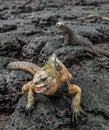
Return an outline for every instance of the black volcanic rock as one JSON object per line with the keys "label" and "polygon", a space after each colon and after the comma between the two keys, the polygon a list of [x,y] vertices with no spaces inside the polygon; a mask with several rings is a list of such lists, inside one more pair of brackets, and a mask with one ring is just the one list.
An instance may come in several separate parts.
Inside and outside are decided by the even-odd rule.
{"label": "black volcanic rock", "polygon": [[17,29],[17,25],[9,25],[5,24],[1,26],[0,27],[0,33],[8,32],[9,31],[16,30]]}
{"label": "black volcanic rock", "polygon": [[17,61],[16,60],[8,57],[5,57],[1,56],[0,59],[0,112],[5,113],[5,112],[8,113],[12,113],[14,110],[16,106],[16,104],[22,95],[21,93],[21,89],[23,85],[27,80],[31,79],[31,75],[27,73],[21,71],[17,72],[19,71],[11,71],[11,72],[8,70],[6,70],[6,66],[9,62],[13,61]]}
{"label": "black volcanic rock", "polygon": [[18,57],[16,56],[20,57],[17,55],[19,55],[22,48],[26,43],[20,39],[16,38],[12,39],[10,41],[6,40],[0,43],[0,56],[6,56],[4,55],[12,57]]}

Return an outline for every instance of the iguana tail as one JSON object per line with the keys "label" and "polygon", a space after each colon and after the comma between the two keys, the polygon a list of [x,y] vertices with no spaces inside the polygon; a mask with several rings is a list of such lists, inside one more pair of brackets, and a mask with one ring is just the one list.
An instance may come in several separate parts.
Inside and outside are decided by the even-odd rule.
{"label": "iguana tail", "polygon": [[12,62],[7,65],[8,70],[9,69],[16,70],[24,70],[32,74],[33,75],[41,68],[39,67],[33,63],[24,61],[18,61],[16,62]]}
{"label": "iguana tail", "polygon": [[105,56],[109,58],[109,53],[104,50],[94,46],[91,46],[90,49],[94,52],[98,54],[104,55]]}

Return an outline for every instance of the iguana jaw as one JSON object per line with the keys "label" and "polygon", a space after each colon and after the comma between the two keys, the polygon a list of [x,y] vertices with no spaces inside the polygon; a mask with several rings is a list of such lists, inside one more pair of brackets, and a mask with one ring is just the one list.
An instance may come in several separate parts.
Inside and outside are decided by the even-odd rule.
{"label": "iguana jaw", "polygon": [[36,93],[42,93],[48,88],[44,85],[46,84],[41,84],[39,85],[35,85],[34,90]]}

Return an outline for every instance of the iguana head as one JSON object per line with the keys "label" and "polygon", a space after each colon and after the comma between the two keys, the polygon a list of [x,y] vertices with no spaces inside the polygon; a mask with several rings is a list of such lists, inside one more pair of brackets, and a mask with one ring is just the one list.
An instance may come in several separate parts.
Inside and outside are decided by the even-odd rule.
{"label": "iguana head", "polygon": [[35,74],[33,79],[34,89],[36,93],[42,93],[48,88],[48,84],[51,79],[51,78],[46,71],[45,71],[41,69],[42,70],[40,70]]}
{"label": "iguana head", "polygon": [[56,25],[56,27],[64,26],[66,25],[62,22],[57,22]]}
{"label": "iguana head", "polygon": [[57,22],[56,25],[57,28],[62,32],[66,31],[66,25],[62,22]]}
{"label": "iguana head", "polygon": [[60,59],[59,61],[54,53],[49,59],[42,69],[41,69],[35,74],[33,79],[34,91],[37,93],[44,93],[46,91],[50,91],[51,93],[52,89],[54,92],[60,84],[61,85],[66,79],[69,80],[71,79],[71,75],[63,64],[63,63],[60,62]]}

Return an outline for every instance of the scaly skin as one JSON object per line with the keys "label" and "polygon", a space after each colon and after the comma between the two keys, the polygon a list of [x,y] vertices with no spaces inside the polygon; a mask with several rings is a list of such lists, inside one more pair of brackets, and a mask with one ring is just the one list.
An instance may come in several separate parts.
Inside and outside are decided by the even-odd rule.
{"label": "scaly skin", "polygon": [[37,94],[38,93],[42,93],[46,95],[51,95],[55,94],[58,89],[61,88],[62,84],[66,81],[68,85],[68,93],[71,97],[72,95],[72,100],[71,107],[73,111],[74,115],[75,116],[77,117],[80,111],[81,94],[81,90],[79,86],[70,83],[72,76],[68,71],[67,69],[62,62],[58,59],[57,58],[55,54],[53,54],[49,59],[45,65],[41,68],[36,65],[32,63],[26,62],[22,61],[24,62],[18,61],[20,62],[13,62],[8,65],[7,68],[12,69],[20,69],[25,70],[29,72],[34,75],[33,79],[23,86],[22,91],[22,93],[26,93],[28,90],[28,97],[27,102],[26,109],[31,109],[35,102],[35,98]]}
{"label": "scaly skin", "polygon": [[86,47],[88,47],[89,50],[97,54],[100,54],[105,56],[109,58],[109,53],[104,50],[100,49],[101,48],[94,47],[92,43],[88,38],[84,37],[73,30],[72,30],[63,23],[62,22],[58,22],[57,21],[56,26],[63,35],[64,37],[65,43],[71,45],[80,45]]}
{"label": "scaly skin", "polygon": [[13,70],[21,70],[19,69],[24,70],[32,74],[33,75],[41,68],[36,65],[32,63],[24,61],[18,61],[16,62],[12,62],[8,64],[7,68]]}

